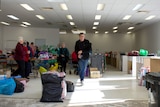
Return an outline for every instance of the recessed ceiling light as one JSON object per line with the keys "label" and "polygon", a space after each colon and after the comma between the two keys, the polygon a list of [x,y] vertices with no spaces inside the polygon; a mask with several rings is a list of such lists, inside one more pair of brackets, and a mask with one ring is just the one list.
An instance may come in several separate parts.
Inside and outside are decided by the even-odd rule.
{"label": "recessed ceiling light", "polygon": [[21,22],[26,25],[32,25],[30,23],[26,22]]}
{"label": "recessed ceiling light", "polygon": [[70,25],[75,25],[75,23],[74,22],[70,22]]}
{"label": "recessed ceiling light", "polygon": [[97,6],[97,10],[101,10],[100,11],[104,10],[105,4],[98,4]]}
{"label": "recessed ceiling light", "polygon": [[116,27],[113,27],[113,29],[118,29],[117,25]]}
{"label": "recessed ceiling light", "polygon": [[92,29],[97,29],[97,27],[92,27]]}
{"label": "recessed ceiling light", "polygon": [[13,15],[7,15],[7,17],[8,17],[15,20],[19,20],[19,18]]}
{"label": "recessed ceiling light", "polygon": [[99,25],[99,22],[94,22],[93,26],[94,25]]}
{"label": "recessed ceiling light", "polygon": [[101,15],[96,15],[95,18],[95,20],[100,20],[101,19]]}
{"label": "recessed ceiling light", "polygon": [[112,31],[115,33],[119,31],[117,30]]}
{"label": "recessed ceiling light", "polygon": [[138,9],[142,8],[143,4],[138,4],[131,10],[135,11],[140,10]]}
{"label": "recessed ceiling light", "polygon": [[152,15],[148,17],[144,20],[150,20],[154,18],[155,16],[156,15]]}
{"label": "recessed ceiling light", "polygon": [[29,27],[27,25],[21,24],[19,25],[23,27]]}
{"label": "recessed ceiling light", "polygon": [[123,20],[127,20],[131,18],[131,15],[125,15],[127,16],[123,17]]}
{"label": "recessed ceiling light", "polygon": [[82,33],[86,34],[86,31],[84,30],[71,30],[73,34],[78,34]]}
{"label": "recessed ceiling light", "polygon": [[96,31],[95,31],[96,34],[100,32]]}
{"label": "recessed ceiling light", "polygon": [[67,19],[72,20],[73,19],[71,15],[67,15],[67,17],[66,15]]}
{"label": "recessed ceiling light", "polygon": [[36,15],[36,17],[42,20],[46,19],[44,17],[40,15]]}
{"label": "recessed ceiling light", "polygon": [[105,34],[108,34],[110,32],[106,31],[105,30]]}
{"label": "recessed ceiling light", "polygon": [[68,9],[67,5],[63,3],[64,4],[60,4],[61,9],[64,10],[68,10]]}
{"label": "recessed ceiling light", "polygon": [[65,31],[60,31],[59,34],[67,34],[67,32]]}
{"label": "recessed ceiling light", "polygon": [[11,25],[9,23],[5,22],[1,22],[1,24],[7,25]]}
{"label": "recessed ceiling light", "polygon": [[27,4],[19,4],[27,10],[30,11],[34,11],[34,9]]}
{"label": "recessed ceiling light", "polygon": [[129,27],[128,30],[134,29],[134,27]]}

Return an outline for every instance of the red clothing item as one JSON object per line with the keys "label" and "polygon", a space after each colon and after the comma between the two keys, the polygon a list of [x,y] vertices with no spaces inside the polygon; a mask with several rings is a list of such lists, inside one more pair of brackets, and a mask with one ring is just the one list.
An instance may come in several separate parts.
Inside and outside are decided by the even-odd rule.
{"label": "red clothing item", "polygon": [[25,56],[25,52],[23,46],[23,44],[21,44],[18,42],[15,49],[15,57],[14,55],[15,60],[24,60]]}
{"label": "red clothing item", "polygon": [[25,59],[24,57],[25,62],[28,62],[29,58],[28,49],[25,45],[23,48],[24,48],[25,54]]}
{"label": "red clothing item", "polygon": [[78,62],[78,60],[76,52],[74,51],[72,54],[72,61],[74,62]]}

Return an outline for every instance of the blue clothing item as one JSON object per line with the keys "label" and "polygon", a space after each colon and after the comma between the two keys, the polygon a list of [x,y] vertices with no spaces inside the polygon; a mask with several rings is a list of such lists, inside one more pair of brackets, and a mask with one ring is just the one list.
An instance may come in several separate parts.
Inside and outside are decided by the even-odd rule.
{"label": "blue clothing item", "polygon": [[86,69],[88,64],[88,59],[80,59],[78,62],[78,64],[79,68],[78,66],[79,72],[78,70],[79,74],[80,80],[83,81],[85,76]]}

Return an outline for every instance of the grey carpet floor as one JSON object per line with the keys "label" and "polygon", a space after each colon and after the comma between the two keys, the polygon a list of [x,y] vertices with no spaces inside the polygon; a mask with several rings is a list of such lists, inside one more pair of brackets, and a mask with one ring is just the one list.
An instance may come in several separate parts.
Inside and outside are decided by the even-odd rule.
{"label": "grey carpet floor", "polygon": [[75,105],[75,104],[73,105],[68,103],[69,101],[70,100],[66,100],[62,103],[63,102],[57,103],[51,102],[49,103],[39,102],[39,99],[20,99],[14,98],[16,99],[10,98],[0,98],[0,107],[148,107],[148,101],[146,100],[129,100],[122,102],[112,102],[114,103],[103,102],[100,104],[101,103],[97,104],[91,104],[93,103],[83,105],[79,104]]}

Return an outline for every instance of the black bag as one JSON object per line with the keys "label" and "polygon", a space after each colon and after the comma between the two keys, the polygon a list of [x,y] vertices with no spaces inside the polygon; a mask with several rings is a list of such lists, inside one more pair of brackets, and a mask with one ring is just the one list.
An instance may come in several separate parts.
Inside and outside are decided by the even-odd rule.
{"label": "black bag", "polygon": [[67,88],[67,92],[74,92],[74,83],[70,81],[66,81]]}
{"label": "black bag", "polygon": [[19,81],[15,79],[14,80],[16,84],[16,87],[14,92],[17,93],[23,92],[24,90],[24,84]]}
{"label": "black bag", "polygon": [[63,99],[61,98],[63,87],[62,89],[61,80],[62,82],[63,78],[59,77],[57,75],[50,73],[52,74],[43,74],[41,75],[42,83],[43,87],[42,96],[40,100],[40,102],[63,102]]}

